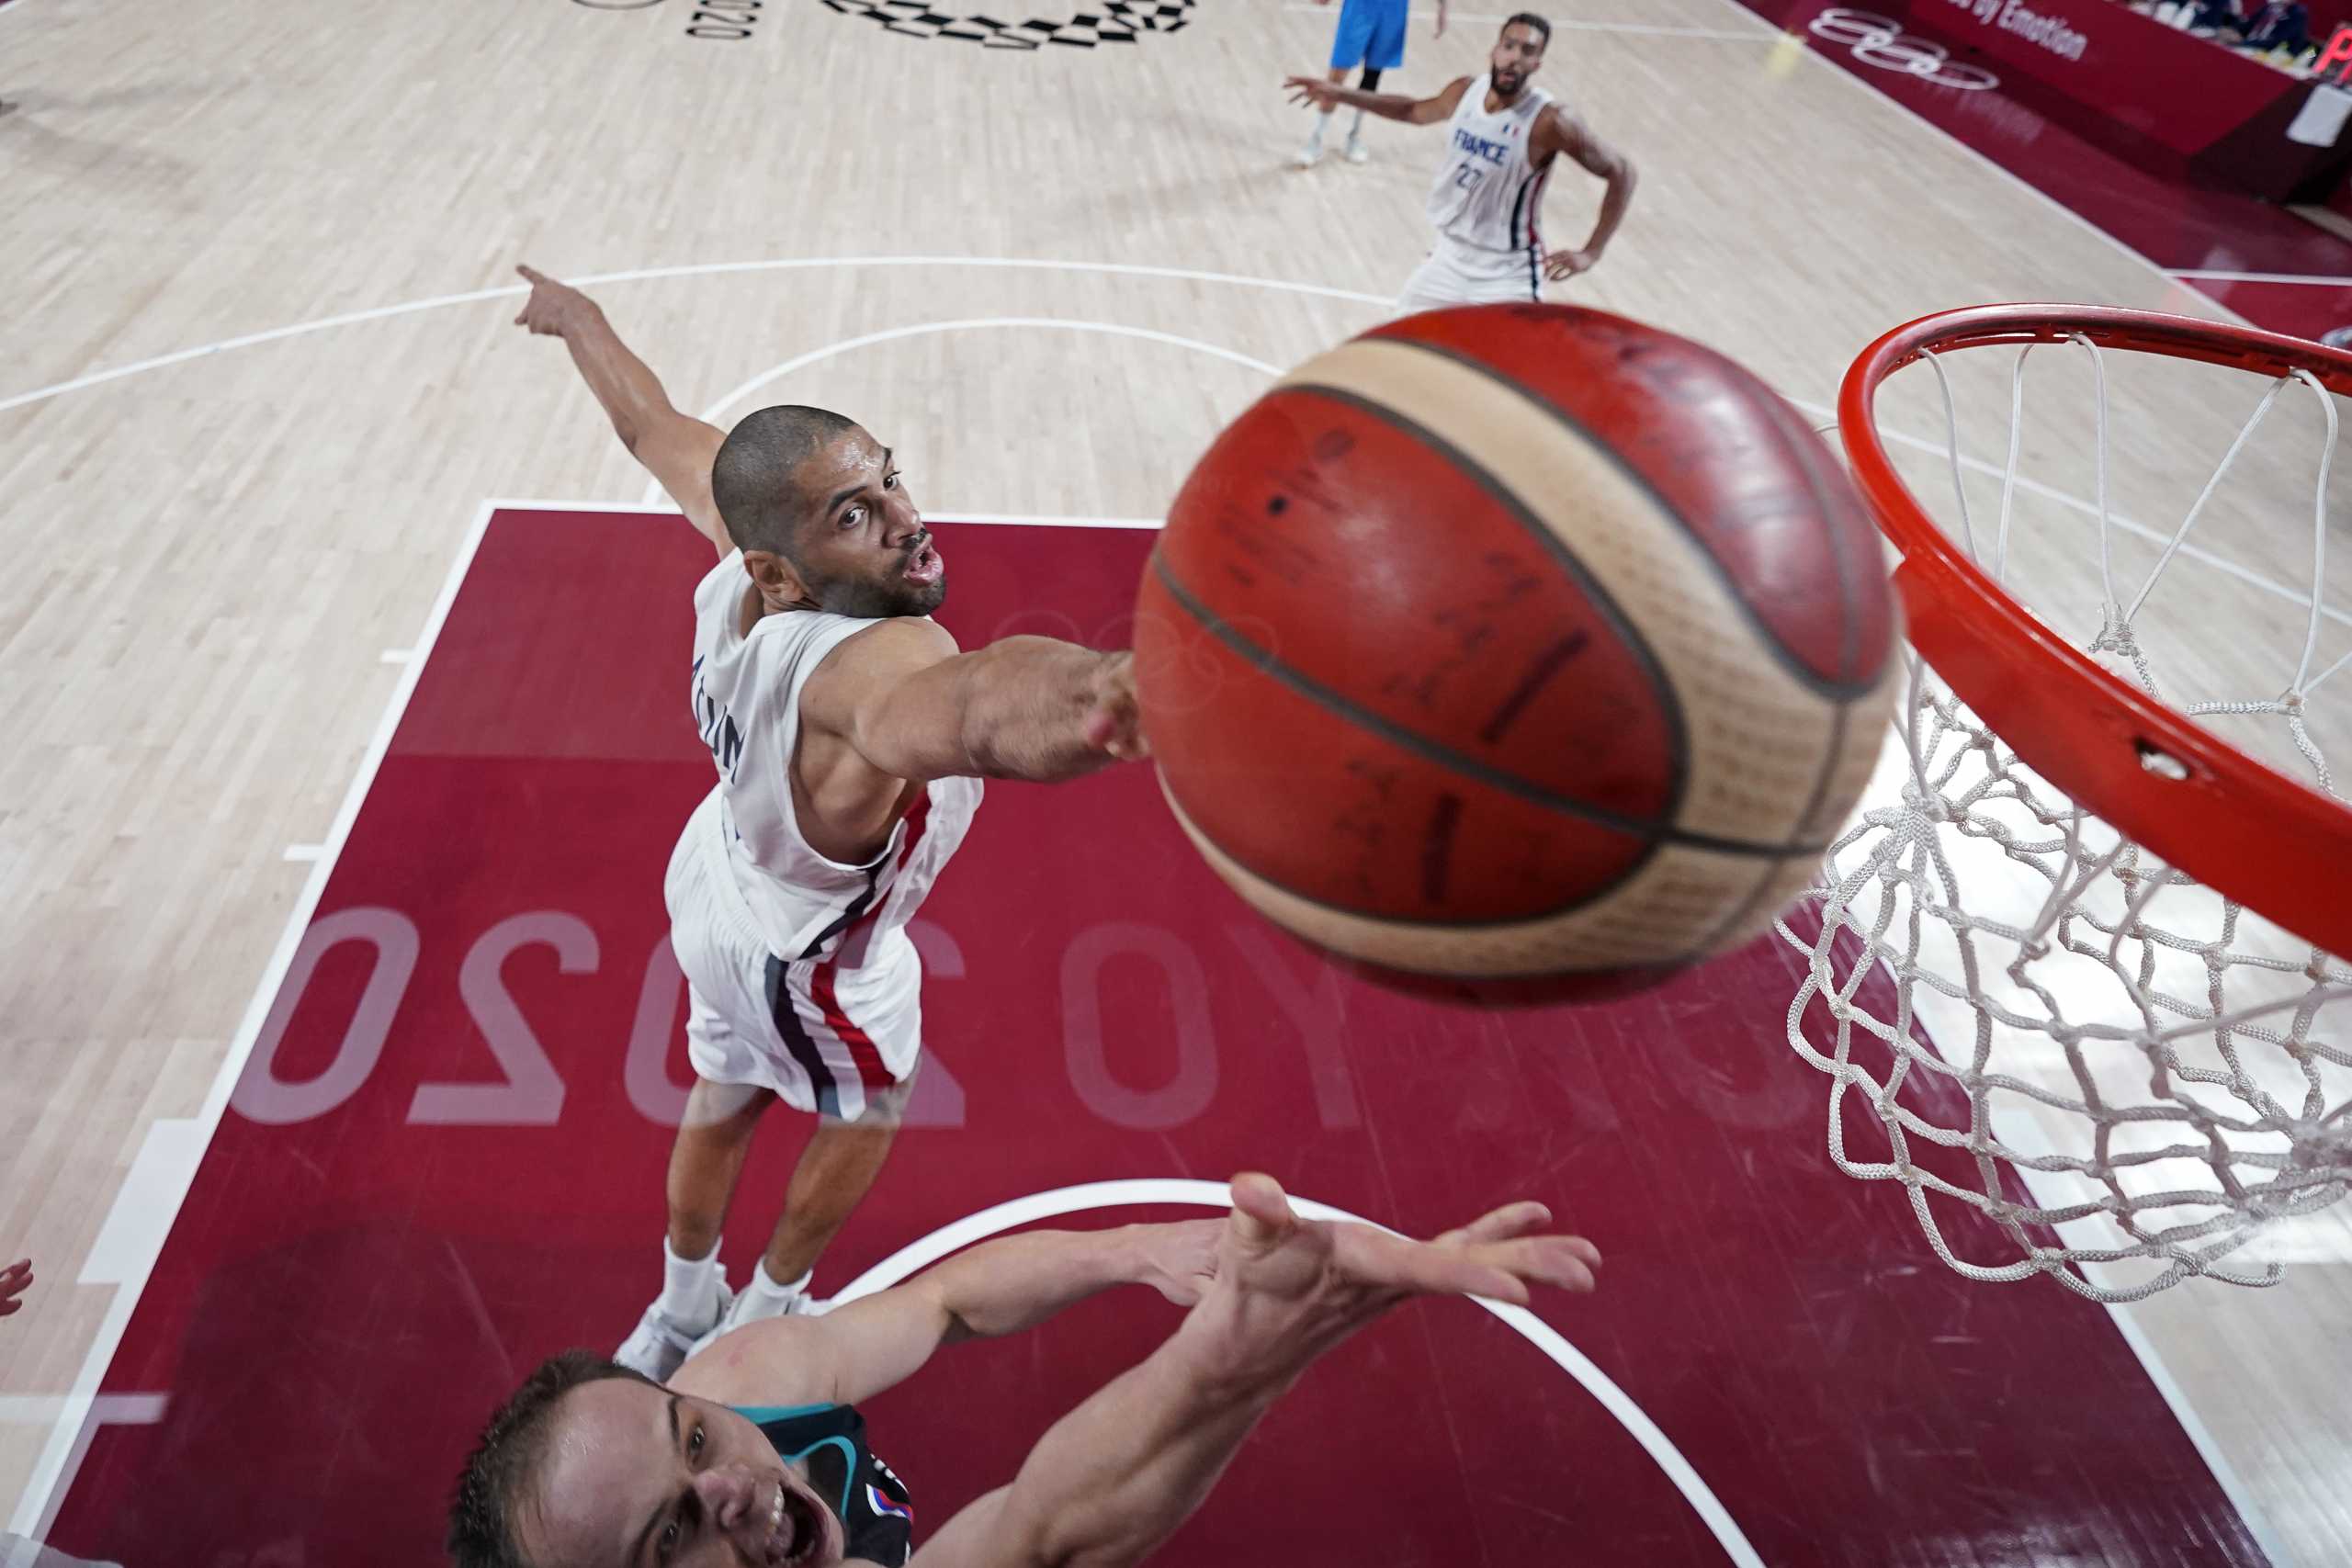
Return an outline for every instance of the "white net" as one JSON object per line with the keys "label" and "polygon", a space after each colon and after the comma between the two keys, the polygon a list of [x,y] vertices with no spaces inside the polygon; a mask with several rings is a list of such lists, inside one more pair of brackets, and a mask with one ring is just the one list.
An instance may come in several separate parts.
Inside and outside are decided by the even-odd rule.
{"label": "white net", "polygon": [[[2093,1300],[2133,1301],[2192,1276],[2263,1285],[2279,1278],[2280,1237],[2336,1202],[2352,1185],[2352,967],[2162,863],[2026,767],[1915,655],[1898,728],[1863,811],[1830,851],[1821,882],[1779,925],[1805,964],[1786,1023],[1791,1046],[1830,1078],[1828,1149],[1838,1168],[1860,1179],[1900,1183],[1933,1250],[1961,1273],[1989,1281],[2048,1275]],[[2137,524],[2110,497],[2110,391],[2102,351],[2081,337],[2095,417],[2073,436],[2025,417],[2026,348],[2013,361],[2007,465],[1971,463],[1962,455],[1951,374],[1930,355],[1947,436],[1939,456],[1957,506],[1944,525],[1979,563],[2055,631],[2075,600],[2074,640],[2125,679],[2340,800],[2327,761],[2330,682],[2352,660],[2352,619],[2329,607],[2328,528],[2336,412],[2332,395],[2304,373],[2269,384],[2173,528]],[[2255,438],[2300,380],[2324,413],[2313,505],[2310,441],[2298,443],[2301,464],[2257,451]],[[2285,507],[2315,509],[2307,550],[2292,549],[2296,593],[2277,554],[2257,570],[2200,534],[2223,530],[2225,547],[2265,528],[2275,550]],[[2093,499],[2084,503],[2021,471],[2032,444],[2094,452]],[[2128,468],[2135,489],[2180,469],[2194,444],[2154,435]],[[1972,481],[1982,509],[1997,479],[1997,524],[1983,539],[1971,518]],[[2199,389],[2158,412],[2212,408],[2217,394]],[[2097,525],[2097,561],[2086,562],[2082,523]],[[2245,389],[2245,375],[2199,367]],[[2050,502],[2031,519],[2020,497]],[[2233,470],[2248,494],[2230,502]]]}

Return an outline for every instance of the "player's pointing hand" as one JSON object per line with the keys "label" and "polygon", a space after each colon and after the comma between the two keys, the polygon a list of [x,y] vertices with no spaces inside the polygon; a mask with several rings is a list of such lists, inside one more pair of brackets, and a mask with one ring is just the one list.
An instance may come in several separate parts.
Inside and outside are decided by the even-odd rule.
{"label": "player's pointing hand", "polygon": [[598,309],[593,300],[579,290],[549,277],[528,265],[517,265],[516,272],[532,286],[531,292],[514,322],[536,335],[563,335],[571,326],[594,314]]}

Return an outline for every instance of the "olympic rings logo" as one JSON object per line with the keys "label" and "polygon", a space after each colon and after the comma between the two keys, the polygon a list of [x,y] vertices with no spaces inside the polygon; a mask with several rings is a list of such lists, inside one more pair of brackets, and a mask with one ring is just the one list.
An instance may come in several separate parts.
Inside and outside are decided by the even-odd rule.
{"label": "olympic rings logo", "polygon": [[1970,92],[1997,88],[2000,79],[1991,72],[1973,66],[1951,62],[1949,51],[1936,43],[1902,32],[1896,21],[1876,14],[1845,7],[1830,7],[1814,18],[1808,28],[1815,37],[1848,46],[1857,60],[1880,68],[1906,73],[1931,84]]}

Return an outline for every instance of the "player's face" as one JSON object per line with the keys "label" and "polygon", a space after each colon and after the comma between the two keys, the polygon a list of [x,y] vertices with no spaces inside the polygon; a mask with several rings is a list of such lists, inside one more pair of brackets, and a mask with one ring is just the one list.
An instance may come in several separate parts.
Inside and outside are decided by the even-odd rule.
{"label": "player's face", "polygon": [[835,1568],[847,1551],[840,1521],[795,1469],[786,1464],[751,1421],[725,1407],[632,1380],[616,1378],[584,1384],[565,1394],[552,1415],[555,1424],[535,1494],[522,1501],[514,1525],[519,1543],[530,1562],[591,1568]]}
{"label": "player's face", "polygon": [[810,498],[810,510],[800,525],[798,573],[822,609],[863,619],[928,615],[943,603],[946,589],[944,561],[893,461],[891,452],[861,429],[852,430],[804,460],[795,477],[801,495]]}
{"label": "player's face", "polygon": [[1546,40],[1541,32],[1521,22],[1505,26],[1490,56],[1490,75],[1495,91],[1510,97],[1521,90],[1543,62]]}

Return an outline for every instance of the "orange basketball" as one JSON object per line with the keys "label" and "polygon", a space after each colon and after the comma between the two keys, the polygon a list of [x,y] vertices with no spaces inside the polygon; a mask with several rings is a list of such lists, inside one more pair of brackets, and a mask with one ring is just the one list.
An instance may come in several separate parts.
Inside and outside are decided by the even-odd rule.
{"label": "orange basketball", "polygon": [[1871,774],[1890,706],[1896,624],[1876,535],[1840,468],[1799,417],[1754,376],[1699,344],[1591,310],[1527,304],[1431,311],[1382,327],[1299,367],[1225,430],[1183,486],[1145,573],[1135,636],[1139,697],[1168,800],[1211,865],[1254,907],[1315,944],[1378,968],[1419,976],[1639,982],[1750,939],[1806,883]]}

